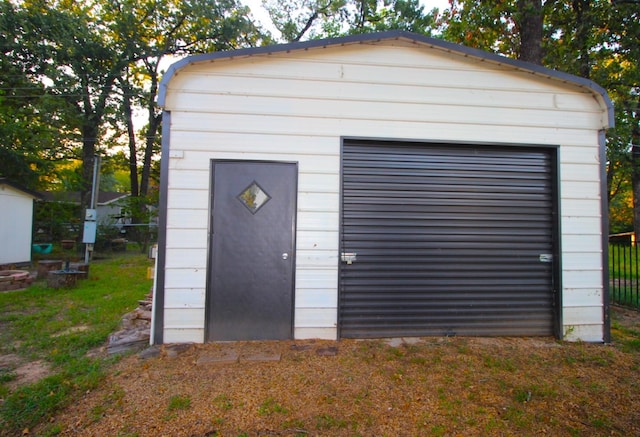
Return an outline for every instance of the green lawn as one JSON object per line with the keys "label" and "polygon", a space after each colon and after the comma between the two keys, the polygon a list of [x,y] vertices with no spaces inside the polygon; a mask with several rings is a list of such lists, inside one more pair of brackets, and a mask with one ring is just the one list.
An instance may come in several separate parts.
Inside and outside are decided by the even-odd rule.
{"label": "green lawn", "polygon": [[78,282],[78,287],[70,289],[48,289],[45,281],[38,281],[26,290],[0,293],[0,355],[16,355],[27,361],[42,360],[51,366],[51,375],[34,384],[24,386],[11,393],[7,385],[17,376],[11,366],[0,369],[0,430],[12,435],[48,418],[61,408],[77,399],[78,395],[97,386],[105,375],[105,370],[116,358],[88,358],[86,352],[104,345],[109,335],[117,329],[121,316],[137,307],[137,302],[149,292],[153,281],[146,279],[147,269],[153,264],[146,256],[138,254],[125,254],[91,263],[89,279]]}

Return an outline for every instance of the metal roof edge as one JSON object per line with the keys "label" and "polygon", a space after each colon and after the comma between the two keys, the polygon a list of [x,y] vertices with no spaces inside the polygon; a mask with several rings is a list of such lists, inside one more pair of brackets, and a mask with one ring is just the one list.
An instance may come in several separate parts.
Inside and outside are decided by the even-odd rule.
{"label": "metal roof edge", "polygon": [[6,185],[31,196],[35,198],[36,199],[42,199],[42,196],[37,192],[33,190],[27,188],[17,183],[16,183],[5,177],[0,177],[0,185]]}
{"label": "metal roof edge", "polygon": [[168,84],[174,75],[180,70],[191,64],[222,59],[263,54],[284,52],[314,48],[396,39],[404,39],[454,53],[508,66],[588,89],[601,98],[607,110],[607,120],[609,128],[615,126],[613,104],[606,90],[591,80],[531,63],[510,58],[497,54],[488,52],[439,39],[401,30],[388,31],[353,35],[341,37],[280,44],[209,53],[189,56],[176,62],[170,66],[160,82],[158,97],[158,105],[164,108]]}

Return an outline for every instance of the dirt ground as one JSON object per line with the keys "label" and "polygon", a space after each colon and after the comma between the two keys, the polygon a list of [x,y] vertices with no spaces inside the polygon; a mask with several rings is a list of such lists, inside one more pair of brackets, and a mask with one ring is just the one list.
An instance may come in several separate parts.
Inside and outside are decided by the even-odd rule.
{"label": "dirt ground", "polygon": [[[640,352],[617,346],[558,342],[550,338],[424,338],[389,341],[336,341],[259,342],[194,345],[181,348],[163,347],[158,357],[142,359],[136,354],[120,361],[100,389],[85,394],[82,400],[30,434],[76,436],[397,436],[578,435],[640,435]],[[615,310],[616,322],[640,333],[640,314],[632,311]]]}

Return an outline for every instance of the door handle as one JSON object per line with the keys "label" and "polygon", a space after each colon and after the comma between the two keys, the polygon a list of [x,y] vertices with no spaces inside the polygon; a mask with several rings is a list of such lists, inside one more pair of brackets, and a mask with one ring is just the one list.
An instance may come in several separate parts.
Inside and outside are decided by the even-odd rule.
{"label": "door handle", "polygon": [[341,261],[344,262],[349,265],[353,263],[356,259],[357,254],[355,253],[347,253],[343,252],[342,254],[341,252]]}

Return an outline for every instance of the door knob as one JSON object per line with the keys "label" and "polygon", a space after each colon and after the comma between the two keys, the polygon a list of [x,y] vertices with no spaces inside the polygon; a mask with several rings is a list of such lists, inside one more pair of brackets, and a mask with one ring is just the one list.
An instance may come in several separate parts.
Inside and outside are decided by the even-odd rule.
{"label": "door knob", "polygon": [[287,254],[289,253],[283,253],[282,255],[282,259],[285,260],[287,260],[289,255]]}

